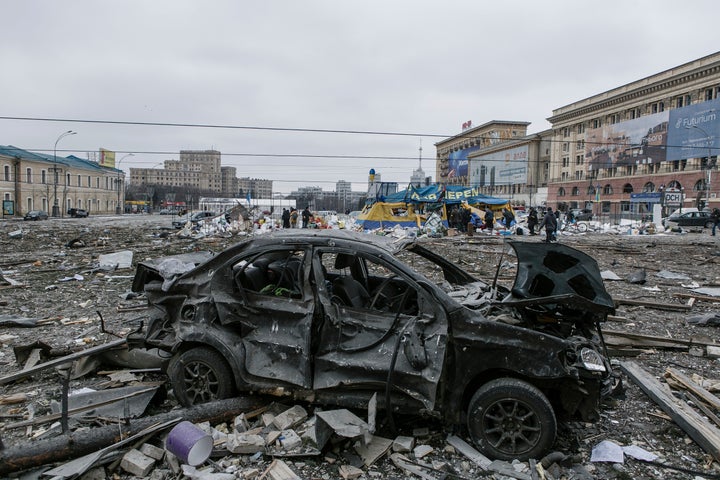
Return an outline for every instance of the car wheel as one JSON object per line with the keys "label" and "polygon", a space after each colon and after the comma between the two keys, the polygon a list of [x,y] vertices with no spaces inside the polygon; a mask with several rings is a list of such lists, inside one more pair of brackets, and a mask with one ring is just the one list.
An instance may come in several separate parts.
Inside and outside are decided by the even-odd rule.
{"label": "car wheel", "polygon": [[176,397],[183,406],[190,406],[231,397],[234,390],[234,384],[231,370],[225,359],[216,351],[207,347],[197,347],[177,354],[170,361],[167,372]]}
{"label": "car wheel", "polygon": [[534,386],[524,381],[510,378],[501,378],[486,383],[474,394],[469,404],[467,422],[468,429],[471,437],[478,449],[490,457],[503,460],[541,458],[554,442],[557,428],[556,418],[551,405],[543,393]]}

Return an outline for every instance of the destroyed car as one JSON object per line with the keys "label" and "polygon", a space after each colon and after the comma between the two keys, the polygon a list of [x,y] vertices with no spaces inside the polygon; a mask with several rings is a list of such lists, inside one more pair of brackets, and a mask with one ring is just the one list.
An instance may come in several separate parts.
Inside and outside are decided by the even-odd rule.
{"label": "destroyed car", "polygon": [[554,443],[558,421],[575,417],[590,421],[598,419],[600,400],[611,393],[615,380],[602,340],[600,324],[615,307],[604,287],[597,264],[590,256],[564,245],[510,241],[518,262],[515,283],[510,289],[479,280],[414,239],[395,239],[337,230],[311,231],[294,230],[253,237],[215,255],[200,252],[139,263],[132,289],[146,294],[151,309],[147,328],[128,337],[129,344],[168,352],[166,371],[177,399],[186,406],[252,392],[281,395],[316,403],[361,408],[377,393],[379,407],[391,416],[393,412],[416,412],[442,419],[447,426],[464,426],[481,452],[498,459],[540,458]]}
{"label": "destroyed car", "polygon": [[193,224],[197,224],[201,221],[210,219],[218,215],[214,212],[208,211],[200,211],[193,214],[187,214],[177,219],[172,221],[173,228],[181,229],[186,225],[188,221]]}

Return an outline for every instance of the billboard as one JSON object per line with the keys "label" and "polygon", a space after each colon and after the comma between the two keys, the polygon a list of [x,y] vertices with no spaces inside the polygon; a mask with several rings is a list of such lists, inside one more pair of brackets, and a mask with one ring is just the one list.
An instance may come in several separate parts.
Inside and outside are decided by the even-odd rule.
{"label": "billboard", "polygon": [[99,165],[111,168],[115,168],[115,152],[100,148],[100,160]]}
{"label": "billboard", "polygon": [[720,110],[720,98],[676,109],[670,111],[670,116],[668,134],[667,160],[677,160],[689,158],[700,158],[719,154],[716,148],[720,146],[717,139],[720,134],[720,119],[718,114]]}
{"label": "billboard", "polygon": [[661,162],[666,160],[667,130],[670,112],[666,111],[614,124],[605,125],[601,127],[587,130],[585,140],[585,160],[588,170],[606,169],[639,164],[652,164]]}
{"label": "billboard", "polygon": [[477,150],[481,147],[479,146],[475,146],[464,149],[454,151],[449,154],[448,165],[449,168],[447,176],[448,179],[458,177],[463,177],[468,175],[468,154]]}
{"label": "billboard", "polygon": [[527,173],[529,154],[529,148],[527,144],[522,146],[513,148],[485,155],[474,157],[470,160],[470,169],[469,182],[471,186],[479,187],[501,185],[523,184],[527,183]]}

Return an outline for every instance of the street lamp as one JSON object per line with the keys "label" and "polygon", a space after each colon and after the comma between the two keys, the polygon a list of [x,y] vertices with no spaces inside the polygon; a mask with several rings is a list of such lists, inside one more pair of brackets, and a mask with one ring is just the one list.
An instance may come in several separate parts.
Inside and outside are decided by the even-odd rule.
{"label": "street lamp", "polygon": [[54,165],[53,169],[54,173],[54,198],[52,210],[52,217],[59,217],[60,213],[57,194],[58,180],[57,155],[57,144],[63,137],[76,134],[76,132],[69,130],[60,135],[55,142],[54,147]]}
{"label": "street lamp", "polygon": [[708,154],[706,168],[707,172],[706,177],[706,183],[705,187],[706,193],[706,198],[705,207],[709,208],[710,196],[711,170],[712,169],[711,158],[712,153],[711,148],[711,144],[710,137],[709,133],[702,128],[696,125],[692,125],[685,128],[694,128],[700,131],[705,135],[707,144]]}
{"label": "street lamp", "polygon": [[123,183],[121,179],[121,173],[124,178],[124,172],[119,169],[119,166],[122,160],[130,156],[134,156],[134,153],[128,153],[119,159],[115,166],[118,171],[117,188],[117,197],[116,214],[119,215],[124,211],[122,210],[120,202],[121,202],[121,186]]}

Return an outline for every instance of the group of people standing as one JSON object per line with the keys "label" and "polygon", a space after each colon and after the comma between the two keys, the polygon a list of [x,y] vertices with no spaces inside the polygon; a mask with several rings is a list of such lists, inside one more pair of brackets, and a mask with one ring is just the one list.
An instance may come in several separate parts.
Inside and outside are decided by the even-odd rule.
{"label": "group of people standing", "polygon": [[301,228],[308,228],[310,222],[313,217],[312,213],[307,206],[301,213],[296,208],[292,207],[289,210],[283,207],[283,212],[281,218],[283,228],[298,228],[298,220],[301,220]]}
{"label": "group of people standing", "polygon": [[539,212],[533,207],[531,207],[528,213],[528,219],[527,224],[529,232],[529,235],[537,235],[537,232],[544,228],[546,236],[546,243],[550,243],[556,241],[556,233],[558,229],[559,221],[559,211],[553,212],[552,208],[548,207],[540,223],[539,220]]}

